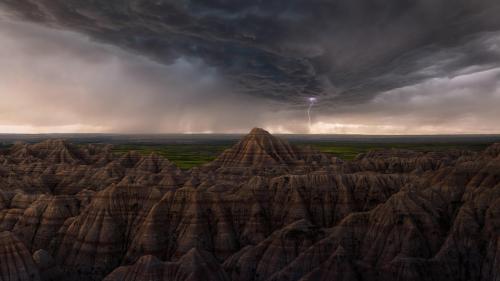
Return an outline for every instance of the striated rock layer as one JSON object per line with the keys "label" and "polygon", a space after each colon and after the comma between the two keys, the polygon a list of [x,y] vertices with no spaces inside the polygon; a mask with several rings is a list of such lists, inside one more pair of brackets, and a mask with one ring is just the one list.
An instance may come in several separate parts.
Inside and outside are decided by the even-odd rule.
{"label": "striated rock layer", "polygon": [[13,281],[22,281],[41,280],[38,269],[29,251],[21,241],[14,235],[11,232],[5,231],[0,233],[0,280]]}
{"label": "striated rock layer", "polygon": [[199,251],[193,248],[189,251],[176,262],[162,262],[155,257],[150,255],[141,257],[136,263],[130,266],[123,266],[116,269],[103,280],[107,281],[134,281],[147,280],[170,281],[198,280],[215,281],[223,281],[230,280],[215,258],[208,253],[203,251]]}
{"label": "striated rock layer", "polygon": [[106,145],[74,145],[61,140],[51,140],[36,144],[17,144],[0,153],[0,280],[256,280],[354,280],[450,280],[476,281],[500,280],[500,144],[494,144],[482,152],[452,151],[427,153],[396,149],[372,151],[345,162],[307,148],[299,148],[257,127],[233,147],[224,152],[212,163],[187,171],[180,170],[171,162],[157,154],[145,155],[134,152],[117,155]]}

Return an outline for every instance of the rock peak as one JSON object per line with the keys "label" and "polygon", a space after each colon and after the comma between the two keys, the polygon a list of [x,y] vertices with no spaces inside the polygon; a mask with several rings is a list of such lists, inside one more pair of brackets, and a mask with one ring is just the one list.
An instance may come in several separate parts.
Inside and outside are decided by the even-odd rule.
{"label": "rock peak", "polygon": [[256,127],[254,128],[250,131],[249,135],[270,135],[268,136],[272,135],[267,131],[261,128]]}
{"label": "rock peak", "polygon": [[234,146],[232,148],[227,150],[216,159],[212,164],[216,166],[237,167],[255,167],[272,166],[295,163],[299,157],[299,151],[285,140],[276,137],[272,135],[267,131],[261,128],[253,128],[248,135],[247,135]]}

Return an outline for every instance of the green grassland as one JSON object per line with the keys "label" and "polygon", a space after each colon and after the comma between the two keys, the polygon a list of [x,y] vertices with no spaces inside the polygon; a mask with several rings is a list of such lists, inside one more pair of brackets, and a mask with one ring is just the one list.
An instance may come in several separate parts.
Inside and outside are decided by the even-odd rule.
{"label": "green grassland", "polygon": [[230,147],[230,145],[216,144],[175,144],[153,145],[135,145],[132,144],[128,145],[114,145],[113,151],[118,154],[122,154],[132,150],[144,155],[148,155],[154,152],[168,159],[176,164],[180,169],[188,169],[208,163],[215,159],[225,149]]}
{"label": "green grassland", "polygon": [[[202,165],[211,162],[221,153],[226,149],[231,147],[236,142],[218,142],[216,141],[212,143],[194,144],[115,144],[112,151],[118,155],[124,154],[129,151],[136,151],[143,155],[148,155],[154,152],[168,159],[176,164],[181,169],[188,169]],[[388,149],[393,148],[406,149],[423,152],[454,150],[454,149],[463,150],[481,151],[492,143],[482,142],[470,142],[466,143],[452,142],[448,143],[444,142],[428,143],[393,143],[381,142],[377,143],[359,142],[329,142],[313,141],[311,142],[291,142],[295,145],[301,147],[310,146],[316,150],[338,157],[345,160],[351,160],[361,153],[365,153],[372,150]],[[0,143],[0,151],[10,148],[11,144]],[[78,145],[85,145],[81,143]]]}
{"label": "green grassland", "polygon": [[[215,159],[218,155],[231,146],[231,144],[170,144],[148,145],[141,145],[131,144],[114,146],[114,153],[121,154],[134,150],[144,155],[147,155],[154,152],[169,159],[182,169],[188,169],[208,163]],[[424,152],[435,151],[442,151],[456,149],[461,149],[477,151],[481,151],[489,145],[488,143],[426,143],[422,144],[418,143],[337,143],[339,142],[332,143],[328,142],[300,143],[293,143],[300,147],[311,146],[315,149],[320,151],[345,160],[352,160],[359,154],[374,150],[394,148],[411,150]]]}
{"label": "green grassland", "polygon": [[297,144],[300,145],[310,145],[315,149],[325,153],[333,155],[345,160],[352,160],[359,154],[374,150],[389,149],[393,148],[400,149],[405,149],[422,152],[456,150],[464,150],[481,151],[491,144],[487,143],[466,143],[462,144],[458,143],[314,143],[312,144]]}

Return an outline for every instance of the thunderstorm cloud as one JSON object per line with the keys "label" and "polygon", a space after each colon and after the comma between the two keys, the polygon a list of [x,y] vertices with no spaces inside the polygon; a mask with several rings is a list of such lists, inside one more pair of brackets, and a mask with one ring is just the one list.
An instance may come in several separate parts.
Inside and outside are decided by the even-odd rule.
{"label": "thunderstorm cloud", "polygon": [[[500,133],[500,123],[496,121],[500,97],[500,3],[496,0],[275,0],[265,1],[231,0],[120,0],[98,1],[64,0],[0,0],[0,132],[46,132],[53,131],[86,132],[243,132],[254,126],[263,126],[277,132],[400,134],[479,133]],[[317,98],[310,128],[306,114],[309,97]]]}

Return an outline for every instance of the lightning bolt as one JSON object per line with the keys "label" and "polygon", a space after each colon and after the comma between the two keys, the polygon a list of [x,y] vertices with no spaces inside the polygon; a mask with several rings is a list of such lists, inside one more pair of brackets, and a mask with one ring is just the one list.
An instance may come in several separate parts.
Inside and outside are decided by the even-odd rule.
{"label": "lightning bolt", "polygon": [[312,108],[317,101],[317,98],[313,97],[310,97],[308,98],[309,104],[307,111],[308,121],[309,132],[311,132],[311,112]]}

